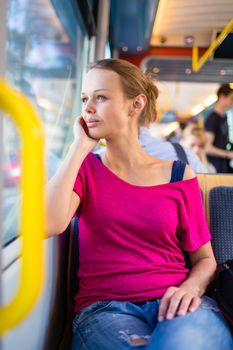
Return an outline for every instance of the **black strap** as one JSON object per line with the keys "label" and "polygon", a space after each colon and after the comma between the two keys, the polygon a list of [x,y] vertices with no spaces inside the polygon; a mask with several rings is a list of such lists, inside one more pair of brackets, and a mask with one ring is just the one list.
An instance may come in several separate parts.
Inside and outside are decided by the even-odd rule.
{"label": "black strap", "polygon": [[184,173],[186,165],[187,164],[179,160],[175,161],[174,160],[172,167],[171,178],[170,182],[175,182],[183,180]]}
{"label": "black strap", "polygon": [[182,161],[187,164],[189,164],[189,162],[187,158],[186,154],[182,146],[178,143],[176,143],[170,142],[174,148],[176,152],[178,159]]}
{"label": "black strap", "polygon": [[95,153],[93,154],[102,162],[101,156],[99,154]]}

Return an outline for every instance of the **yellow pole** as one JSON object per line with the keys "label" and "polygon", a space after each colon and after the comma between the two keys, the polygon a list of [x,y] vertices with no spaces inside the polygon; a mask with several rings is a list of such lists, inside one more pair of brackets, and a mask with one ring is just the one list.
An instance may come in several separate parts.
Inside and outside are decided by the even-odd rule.
{"label": "yellow pole", "polygon": [[22,243],[20,276],[18,289],[12,300],[7,304],[2,306],[0,310],[0,336],[8,330],[18,324],[29,312],[35,303],[42,289],[42,285],[44,272],[44,257],[42,241],[45,236],[44,201],[44,185],[45,181],[44,168],[44,137],[39,116],[37,115],[32,106],[22,94],[14,90],[4,81],[0,79],[0,109],[4,110],[9,115],[19,131],[21,143],[22,176],[20,186],[22,194],[21,219],[20,222],[20,233],[22,237]]}
{"label": "yellow pole", "polygon": [[225,27],[218,37],[214,40],[210,46],[199,60],[198,59],[198,47],[194,46],[193,45],[192,56],[192,67],[193,71],[198,72],[204,64],[217,48],[221,43],[227,35],[227,34],[231,32],[233,28],[233,18]]}

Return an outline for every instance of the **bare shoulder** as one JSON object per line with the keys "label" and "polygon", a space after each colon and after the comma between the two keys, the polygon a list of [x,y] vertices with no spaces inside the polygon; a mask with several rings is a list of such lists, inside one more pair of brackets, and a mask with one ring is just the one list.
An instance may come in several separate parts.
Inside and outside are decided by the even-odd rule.
{"label": "bare shoulder", "polygon": [[171,167],[173,163],[173,161],[169,160],[163,160],[159,158],[152,156],[150,156],[151,161],[151,165],[152,164],[158,167],[159,167],[164,170],[169,170]]}
{"label": "bare shoulder", "polygon": [[172,169],[173,161],[169,160],[163,160],[156,158],[156,161],[154,163],[157,169],[160,169],[158,170],[157,170],[161,177],[161,182],[169,182],[171,177],[171,173]]}
{"label": "bare shoulder", "polygon": [[196,175],[195,173],[189,165],[186,165],[185,170],[184,176],[183,178],[184,180],[191,179],[197,176]]}
{"label": "bare shoulder", "polygon": [[[166,179],[170,179],[173,165],[174,161],[169,160],[165,160],[157,159],[156,164],[161,170],[161,172]],[[186,163],[184,175],[183,179],[185,180],[194,178],[196,175],[192,168],[187,164]]]}

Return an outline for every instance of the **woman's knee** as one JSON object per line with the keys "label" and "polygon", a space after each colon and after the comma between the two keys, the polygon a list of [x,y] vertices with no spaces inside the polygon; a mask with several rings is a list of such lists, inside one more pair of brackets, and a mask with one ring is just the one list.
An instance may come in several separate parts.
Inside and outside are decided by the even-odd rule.
{"label": "woman's knee", "polygon": [[151,346],[147,349],[151,350],[154,349],[154,343],[161,350],[170,348],[174,350],[181,350],[185,349],[194,350],[233,350],[233,337],[228,325],[219,310],[215,302],[211,299],[207,297],[204,297],[200,306],[195,312],[189,313],[184,316],[179,316],[171,320],[160,322],[153,333],[151,340]]}

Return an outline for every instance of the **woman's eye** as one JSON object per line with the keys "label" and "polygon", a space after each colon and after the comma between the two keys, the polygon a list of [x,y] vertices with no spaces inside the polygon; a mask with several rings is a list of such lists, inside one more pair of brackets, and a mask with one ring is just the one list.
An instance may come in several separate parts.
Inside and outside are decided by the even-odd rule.
{"label": "woman's eye", "polygon": [[86,97],[82,97],[81,99],[82,103],[86,103],[87,102],[87,98]]}
{"label": "woman's eye", "polygon": [[98,101],[101,102],[105,101],[106,99],[106,97],[101,95],[98,95],[97,98]]}

